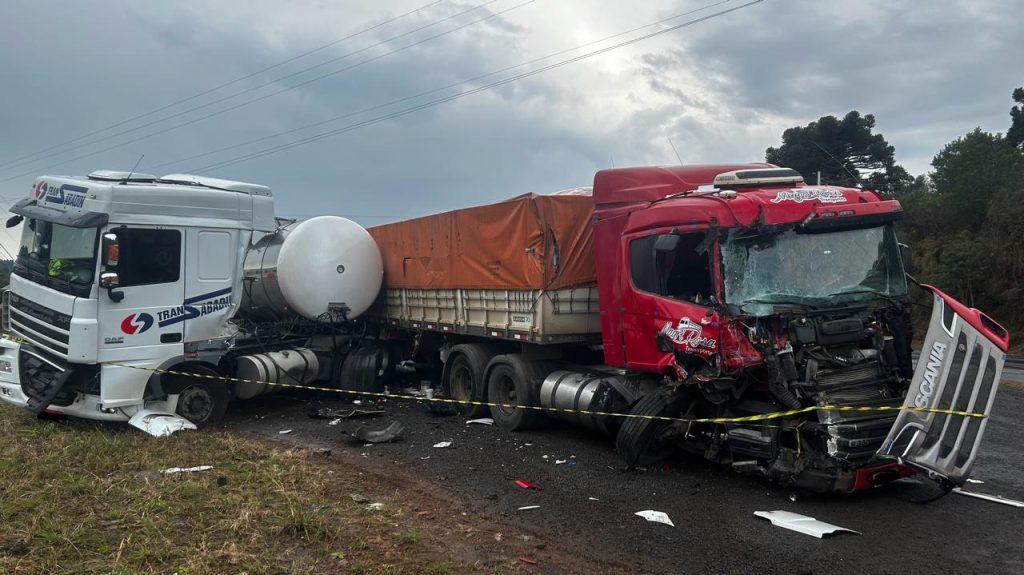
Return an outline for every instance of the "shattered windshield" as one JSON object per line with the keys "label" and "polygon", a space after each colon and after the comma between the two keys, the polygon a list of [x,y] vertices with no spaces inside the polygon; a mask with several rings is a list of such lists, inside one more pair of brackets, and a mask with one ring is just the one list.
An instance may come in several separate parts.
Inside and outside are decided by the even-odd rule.
{"label": "shattered windshield", "polygon": [[30,218],[24,222],[21,243],[17,256],[17,263],[45,279],[48,286],[65,292],[75,294],[91,284],[94,278],[97,228],[78,228]]}
{"label": "shattered windshield", "polygon": [[907,294],[907,285],[899,254],[899,247],[891,225],[875,227],[818,233],[799,233],[792,227],[746,236],[737,231],[732,232],[721,245],[726,301],[753,315],[767,315],[773,313],[775,303],[819,307],[900,296]]}

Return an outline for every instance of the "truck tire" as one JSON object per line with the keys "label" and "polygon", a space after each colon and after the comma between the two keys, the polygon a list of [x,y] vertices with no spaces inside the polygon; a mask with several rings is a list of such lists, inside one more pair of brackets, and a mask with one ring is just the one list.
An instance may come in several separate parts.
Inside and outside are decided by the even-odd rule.
{"label": "truck tire", "polygon": [[[489,362],[498,353],[489,346],[478,344],[461,344],[453,347],[445,368],[444,388],[447,397],[462,402],[472,401],[482,403],[487,401],[487,391],[486,372]],[[489,411],[488,406],[465,403],[456,403],[455,407],[461,415],[470,418],[486,417]]]}
{"label": "truck tire", "polygon": [[[230,393],[226,384],[222,381],[210,379],[203,379],[184,376],[173,376],[178,400],[175,412],[182,417],[187,419],[200,428],[208,427],[219,423],[223,418],[230,400]],[[194,366],[189,366],[181,371],[213,376],[220,375],[210,369]]]}
{"label": "truck tire", "polygon": [[[495,356],[487,367],[488,395],[491,415],[498,426],[514,431],[525,430],[538,427],[544,420],[543,410],[530,408],[540,408],[539,390],[544,378],[557,367],[547,362],[526,362],[518,353]],[[505,407],[519,405],[525,407]]]}
{"label": "truck tire", "polygon": [[663,433],[672,423],[648,417],[673,417],[679,412],[678,405],[683,402],[681,397],[669,399],[662,392],[652,392],[640,399],[631,409],[629,413],[632,417],[626,418],[616,437],[616,447],[623,458],[627,469],[654,464],[667,458],[675,449],[675,445],[669,442],[663,441]]}
{"label": "truck tire", "polygon": [[342,365],[336,387],[340,389],[360,393],[358,392],[380,393],[384,391],[385,382],[381,376],[385,352],[379,347],[374,345],[354,349],[347,355]]}

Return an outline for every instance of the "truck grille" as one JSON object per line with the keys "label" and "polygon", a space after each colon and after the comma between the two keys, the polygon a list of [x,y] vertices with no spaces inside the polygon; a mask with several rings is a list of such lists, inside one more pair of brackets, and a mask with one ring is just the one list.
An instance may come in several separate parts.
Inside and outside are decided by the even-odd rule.
{"label": "truck grille", "polygon": [[[827,448],[830,456],[846,461],[857,463],[873,458],[885,439],[899,412],[859,411],[825,411],[818,414],[820,422],[828,434]],[[863,364],[840,369],[822,370],[815,376],[818,392],[817,399],[819,405],[879,407],[899,407],[900,399],[889,397],[888,386],[889,380],[883,375],[877,362],[871,361]]]}
{"label": "truck grille", "polygon": [[50,309],[12,293],[10,293],[9,318],[11,331],[30,342],[35,347],[42,351],[66,360],[68,356],[71,316]]}

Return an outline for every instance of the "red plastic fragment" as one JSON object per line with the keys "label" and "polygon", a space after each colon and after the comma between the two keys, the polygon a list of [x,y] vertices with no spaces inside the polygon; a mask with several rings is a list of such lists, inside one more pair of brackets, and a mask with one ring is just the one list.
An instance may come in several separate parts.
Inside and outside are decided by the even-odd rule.
{"label": "red plastic fragment", "polygon": [[520,479],[515,480],[515,484],[525,489],[542,490],[541,486],[532,482]]}

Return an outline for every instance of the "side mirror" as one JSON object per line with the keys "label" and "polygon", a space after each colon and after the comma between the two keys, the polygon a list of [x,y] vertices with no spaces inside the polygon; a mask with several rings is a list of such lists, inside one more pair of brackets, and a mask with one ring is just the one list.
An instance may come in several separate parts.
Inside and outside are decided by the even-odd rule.
{"label": "side mirror", "polygon": [[659,235],[655,242],[654,247],[655,253],[658,255],[662,255],[675,252],[680,242],[680,236],[673,234],[662,234],[664,235]]}
{"label": "side mirror", "polygon": [[103,257],[103,265],[111,267],[116,267],[119,262],[119,239],[116,233],[108,232],[103,235],[102,249]]}
{"label": "side mirror", "polygon": [[104,272],[100,274],[100,279],[99,284],[101,288],[107,289],[109,298],[116,303],[122,301],[124,298],[124,292],[115,290],[120,284],[120,279],[118,273],[114,272]]}
{"label": "side mirror", "polygon": [[915,273],[912,255],[910,247],[906,244],[900,243],[898,244],[901,260],[903,264],[905,272],[912,275]]}
{"label": "side mirror", "polygon": [[12,228],[16,226],[22,222],[24,218],[20,215],[14,215],[7,219],[6,224],[6,228]]}

